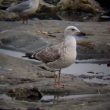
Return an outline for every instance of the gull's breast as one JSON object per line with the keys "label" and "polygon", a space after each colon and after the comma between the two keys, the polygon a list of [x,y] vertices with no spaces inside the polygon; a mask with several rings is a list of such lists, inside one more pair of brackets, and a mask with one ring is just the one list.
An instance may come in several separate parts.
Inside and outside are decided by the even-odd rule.
{"label": "gull's breast", "polygon": [[75,62],[76,56],[76,50],[70,49],[67,48],[64,52],[64,53],[61,58],[62,61],[61,62],[63,63],[64,67],[65,67],[69,66]]}

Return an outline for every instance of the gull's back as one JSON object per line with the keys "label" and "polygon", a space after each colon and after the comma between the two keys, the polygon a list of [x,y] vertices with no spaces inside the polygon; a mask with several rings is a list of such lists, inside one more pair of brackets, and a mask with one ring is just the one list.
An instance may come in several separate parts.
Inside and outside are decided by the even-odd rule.
{"label": "gull's back", "polygon": [[23,2],[13,6],[9,6],[11,7],[7,8],[7,11],[12,12],[19,13],[17,14],[28,13],[26,14],[36,11],[39,5],[39,0],[29,0],[24,2]]}
{"label": "gull's back", "polygon": [[7,7],[7,11],[11,12],[15,12],[18,13],[23,11],[27,9],[29,9],[30,5],[29,7],[29,1],[24,1],[26,2],[23,2],[19,4],[11,6],[8,8]]}

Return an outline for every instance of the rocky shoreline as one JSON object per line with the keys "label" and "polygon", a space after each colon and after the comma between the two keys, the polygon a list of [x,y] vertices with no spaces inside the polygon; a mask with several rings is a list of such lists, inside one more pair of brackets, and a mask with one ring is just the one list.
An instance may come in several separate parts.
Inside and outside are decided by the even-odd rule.
{"label": "rocky shoreline", "polygon": [[[52,86],[53,84],[53,73],[48,71],[43,70],[39,67],[37,63],[20,59],[5,55],[6,54],[0,54],[0,109],[7,110],[15,109],[26,110],[67,110],[67,109],[71,110],[75,109],[80,110],[94,110],[98,109],[102,110],[106,110],[110,108],[110,85],[103,85],[91,84],[86,82],[81,78],[69,75],[62,74],[61,81],[64,83],[65,87],[60,89],[56,89]],[[29,20],[29,24],[25,25],[21,24],[19,20],[14,22],[10,21],[8,22],[4,21],[0,21],[0,48],[6,48],[21,52],[34,51],[38,49],[39,47],[54,44],[60,42],[63,38],[63,31],[66,26],[70,25],[74,25],[78,27],[81,31],[85,32],[88,38],[80,43],[78,50],[78,54],[80,54],[83,56],[78,56],[78,59],[82,59],[95,58],[95,59],[102,58],[110,58],[110,51],[109,41],[110,43],[109,34],[110,36],[109,24],[110,22],[76,22],[56,20],[41,20],[35,19],[33,20]],[[56,97],[59,97],[67,95],[80,95],[83,94],[97,94],[97,96],[93,97],[80,98],[76,100],[75,99],[63,100],[59,100],[55,98],[55,100],[48,103],[44,103],[39,99],[43,96],[48,95],[52,95]],[[88,56],[85,55],[92,55]]]}

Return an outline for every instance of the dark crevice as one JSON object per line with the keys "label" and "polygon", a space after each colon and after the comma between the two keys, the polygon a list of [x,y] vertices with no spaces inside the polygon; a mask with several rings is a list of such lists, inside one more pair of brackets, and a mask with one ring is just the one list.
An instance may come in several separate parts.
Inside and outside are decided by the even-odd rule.
{"label": "dark crevice", "polygon": [[110,10],[110,0],[96,0],[101,6],[102,7],[106,10]]}

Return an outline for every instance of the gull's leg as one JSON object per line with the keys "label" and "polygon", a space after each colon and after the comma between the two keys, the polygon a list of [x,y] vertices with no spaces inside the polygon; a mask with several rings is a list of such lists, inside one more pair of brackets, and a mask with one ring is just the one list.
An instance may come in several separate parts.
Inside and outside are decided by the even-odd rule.
{"label": "gull's leg", "polygon": [[62,85],[61,82],[60,78],[61,76],[61,69],[59,70],[58,79],[58,86],[60,87],[64,87],[63,83]]}
{"label": "gull's leg", "polygon": [[58,78],[58,83],[60,86],[61,81],[60,83],[61,72],[61,68],[59,71]]}
{"label": "gull's leg", "polygon": [[57,76],[58,75],[54,74],[54,84],[56,87],[57,83]]}
{"label": "gull's leg", "polygon": [[25,24],[25,17],[23,16],[20,17],[22,21],[22,24]]}
{"label": "gull's leg", "polygon": [[58,72],[57,70],[54,74],[54,87],[58,87]]}
{"label": "gull's leg", "polygon": [[22,23],[24,24],[28,24],[28,16],[21,16]]}

